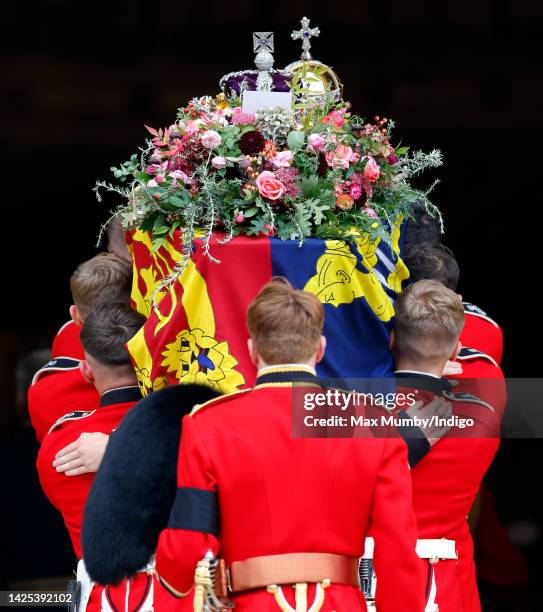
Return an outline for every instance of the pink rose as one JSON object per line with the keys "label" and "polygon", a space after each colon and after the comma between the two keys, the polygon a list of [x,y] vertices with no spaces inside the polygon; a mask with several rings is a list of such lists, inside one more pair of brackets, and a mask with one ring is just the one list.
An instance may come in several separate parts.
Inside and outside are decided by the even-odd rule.
{"label": "pink rose", "polygon": [[161,184],[164,180],[164,177],[161,175],[156,175],[155,179],[154,179],[157,184]]}
{"label": "pink rose", "polygon": [[161,166],[158,164],[152,164],[148,166],[147,166],[146,170],[147,174],[154,175],[158,173],[161,169]]}
{"label": "pink rose", "polygon": [[341,168],[346,169],[349,167],[349,163],[353,160],[353,152],[352,148],[346,145],[338,144],[335,151],[331,151],[326,154],[326,160],[329,166],[336,168]]}
{"label": "pink rose", "polygon": [[228,162],[227,161],[224,157],[220,156],[217,156],[212,159],[211,163],[214,169],[222,169],[226,167]]}
{"label": "pink rose", "polygon": [[279,200],[285,191],[285,187],[283,183],[276,178],[272,171],[262,171],[257,178],[255,182],[260,194],[264,197],[270,200]]}
{"label": "pink rose", "polygon": [[217,147],[221,144],[222,140],[221,136],[217,132],[213,130],[207,130],[202,134],[201,139],[202,144],[205,148],[209,149],[213,149]]}
{"label": "pink rose", "polygon": [[338,127],[342,127],[345,122],[345,119],[342,112],[338,111],[333,111],[327,115],[323,120],[324,123],[333,123],[334,126]]}
{"label": "pink rose", "polygon": [[171,172],[170,171],[169,176],[175,180],[181,180],[185,183],[190,183],[190,179],[189,178],[183,171],[179,170],[175,170]]}
{"label": "pink rose", "polygon": [[308,144],[310,149],[317,151],[323,151],[326,142],[323,136],[317,133],[318,134],[311,134],[308,138]]}
{"label": "pink rose", "polygon": [[293,153],[289,150],[279,152],[271,161],[274,167],[277,168],[284,168],[288,167],[292,164],[293,160]]}
{"label": "pink rose", "polygon": [[251,113],[244,112],[238,109],[238,112],[234,113],[231,120],[232,125],[246,125],[255,123],[256,119],[255,114]]}
{"label": "pink rose", "polygon": [[190,120],[185,122],[185,129],[186,133],[191,134],[198,132],[202,124],[203,123],[199,120]]}
{"label": "pink rose", "polygon": [[375,210],[371,208],[363,208],[364,212],[370,217],[373,218],[377,218],[377,214]]}
{"label": "pink rose", "polygon": [[240,213],[236,217],[236,223],[243,223],[245,219],[244,215]]}
{"label": "pink rose", "polygon": [[354,200],[358,200],[362,195],[362,188],[357,184],[352,184],[350,187],[349,191],[350,195]]}
{"label": "pink rose", "polygon": [[379,166],[372,156],[368,156],[366,164],[364,170],[364,175],[367,180],[371,182],[375,182],[379,178],[380,174],[380,170]]}

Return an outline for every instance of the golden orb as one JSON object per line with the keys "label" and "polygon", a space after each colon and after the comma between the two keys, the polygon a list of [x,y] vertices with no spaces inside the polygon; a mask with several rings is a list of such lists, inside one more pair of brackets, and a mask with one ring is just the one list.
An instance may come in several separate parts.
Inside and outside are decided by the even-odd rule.
{"label": "golden orb", "polygon": [[292,63],[285,68],[286,72],[298,77],[298,87],[301,91],[296,96],[302,101],[319,103],[330,102],[338,102],[342,100],[343,92],[343,86],[337,75],[332,68],[317,60],[311,59],[306,61],[300,60]]}
{"label": "golden orb", "polygon": [[302,52],[300,60],[294,62],[285,67],[285,72],[293,74],[293,90],[299,102],[311,104],[317,104],[336,103],[342,101],[343,86],[337,75],[332,68],[313,58],[310,52],[311,48],[311,38],[320,36],[320,28],[310,26],[310,19],[304,16],[301,20],[301,30],[291,32],[291,39],[302,41]]}

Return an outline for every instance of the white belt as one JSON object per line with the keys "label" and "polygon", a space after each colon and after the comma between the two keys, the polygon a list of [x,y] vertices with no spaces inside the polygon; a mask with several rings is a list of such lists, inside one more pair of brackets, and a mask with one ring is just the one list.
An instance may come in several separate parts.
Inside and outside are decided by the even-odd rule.
{"label": "white belt", "polygon": [[[77,580],[80,584],[80,592],[79,605],[76,609],[76,612],[85,612],[92,590],[96,583],[92,581],[86,569],[84,560],[79,560],[77,567]],[[153,609],[154,587],[152,583],[145,601],[140,608],[141,612],[151,612]],[[155,563],[154,555],[147,565],[135,573],[146,573],[150,574],[154,571]],[[102,594],[102,611],[110,609],[105,597],[105,588]],[[128,602],[130,587],[130,580],[126,579],[127,584],[126,589],[126,602]]]}
{"label": "white belt", "polygon": [[83,560],[79,560],[77,567],[77,580],[80,585],[80,591],[79,604],[76,608],[76,612],[85,612],[90,596],[93,587],[95,583],[91,581],[91,579],[87,571]]}
{"label": "white belt", "polygon": [[[416,545],[416,551],[418,556],[423,559],[440,560],[457,559],[456,542],[452,540],[441,538],[443,539],[418,539]],[[374,553],[374,539],[368,536],[365,541],[365,546],[363,558],[368,559],[373,559]]]}
{"label": "white belt", "polygon": [[[416,553],[422,559],[428,560],[431,570],[431,578],[430,587],[427,600],[425,606],[425,612],[438,612],[438,607],[435,602],[437,593],[437,587],[435,579],[434,564],[441,560],[458,559],[455,540],[441,539],[419,539],[416,543]],[[365,541],[365,546],[363,559],[373,559],[374,553],[374,539],[368,536]],[[374,601],[368,601],[368,612],[375,611],[375,606]],[[375,575],[372,586],[372,596],[375,596]]]}

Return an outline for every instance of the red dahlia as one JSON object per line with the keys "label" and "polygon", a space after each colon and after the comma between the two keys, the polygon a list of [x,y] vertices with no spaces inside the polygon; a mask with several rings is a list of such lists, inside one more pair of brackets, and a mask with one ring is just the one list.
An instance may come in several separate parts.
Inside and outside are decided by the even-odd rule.
{"label": "red dahlia", "polygon": [[243,134],[240,139],[240,143],[239,144],[241,152],[245,155],[249,155],[251,156],[260,153],[265,149],[266,141],[262,133],[256,130],[252,130]]}

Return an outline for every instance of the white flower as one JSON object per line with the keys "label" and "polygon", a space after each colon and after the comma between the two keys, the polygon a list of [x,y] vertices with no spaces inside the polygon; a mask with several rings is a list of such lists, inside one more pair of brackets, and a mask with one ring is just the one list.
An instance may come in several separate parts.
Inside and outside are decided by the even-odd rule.
{"label": "white flower", "polygon": [[213,158],[211,162],[212,166],[216,169],[222,169],[226,167],[228,162],[227,162],[226,158],[225,158],[221,156],[217,156]]}
{"label": "white flower", "polygon": [[222,139],[218,132],[214,130],[207,130],[202,134],[201,139],[202,144],[205,148],[212,149],[217,147],[222,143]]}

